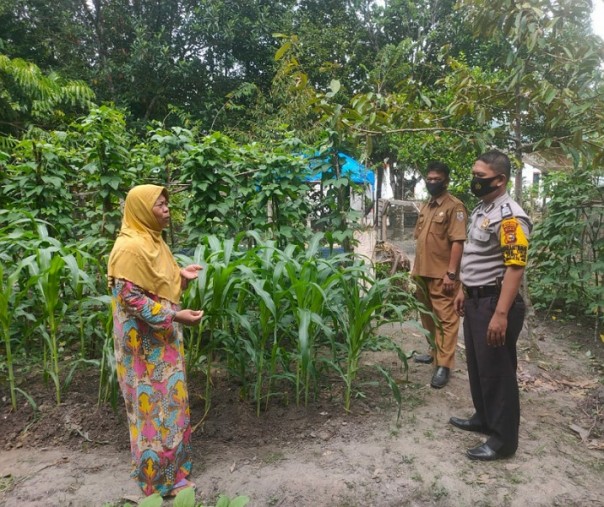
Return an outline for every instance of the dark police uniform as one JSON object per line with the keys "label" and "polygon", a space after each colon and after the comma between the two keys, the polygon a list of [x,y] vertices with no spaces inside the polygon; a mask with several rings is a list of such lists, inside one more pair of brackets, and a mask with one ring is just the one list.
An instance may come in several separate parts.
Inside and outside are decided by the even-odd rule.
{"label": "dark police uniform", "polygon": [[472,213],[461,263],[461,278],[466,296],[464,307],[465,316],[463,325],[471,394],[476,412],[470,421],[487,429],[490,436],[486,444],[502,456],[512,455],[517,450],[520,413],[518,384],[516,375],[517,363],[516,343],[524,322],[525,308],[522,297],[518,294],[508,313],[508,321],[504,346],[494,347],[487,344],[487,330],[497,304],[501,281],[508,266],[525,266],[527,259],[528,239],[532,226],[531,221],[523,210],[506,192],[488,204],[481,202]]}

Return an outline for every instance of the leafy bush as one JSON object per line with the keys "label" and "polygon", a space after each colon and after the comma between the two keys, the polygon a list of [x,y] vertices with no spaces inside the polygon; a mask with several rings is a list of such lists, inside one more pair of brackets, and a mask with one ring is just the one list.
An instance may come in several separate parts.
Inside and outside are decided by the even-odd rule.
{"label": "leafy bush", "polygon": [[552,196],[543,218],[536,226],[530,242],[528,278],[530,293],[536,307],[543,309],[559,308],[571,315],[600,315],[600,309],[604,304],[604,221],[601,209],[604,204],[602,189],[596,186],[594,175],[586,172],[550,175],[546,183],[546,194]]}

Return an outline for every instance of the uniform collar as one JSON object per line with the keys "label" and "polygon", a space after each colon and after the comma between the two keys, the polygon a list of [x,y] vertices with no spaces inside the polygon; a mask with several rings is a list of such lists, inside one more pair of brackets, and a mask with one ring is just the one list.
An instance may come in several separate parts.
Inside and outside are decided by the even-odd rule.
{"label": "uniform collar", "polygon": [[444,192],[437,197],[436,198],[432,197],[428,203],[430,207],[435,206],[441,206],[445,199],[446,199],[448,195],[448,191],[446,189]]}
{"label": "uniform collar", "polygon": [[483,213],[488,213],[500,205],[510,197],[507,191],[488,204],[481,202],[479,208]]}

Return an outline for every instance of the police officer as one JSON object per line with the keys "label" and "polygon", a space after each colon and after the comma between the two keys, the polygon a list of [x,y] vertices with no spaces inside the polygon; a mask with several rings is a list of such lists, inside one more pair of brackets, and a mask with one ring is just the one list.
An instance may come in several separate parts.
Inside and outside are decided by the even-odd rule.
{"label": "police officer", "polygon": [[458,274],[464,243],[466,239],[467,217],[466,209],[462,202],[448,192],[450,168],[442,162],[435,161],[428,163],[426,177],[426,186],[431,197],[429,201],[423,204],[414,233],[416,241],[416,254],[412,274],[419,280],[417,297],[438,317],[438,326],[430,315],[421,314],[421,318],[424,328],[429,331],[433,347],[429,354],[416,355],[415,362],[428,363],[435,361],[436,366],[431,381],[432,388],[442,388],[447,384],[454,362],[459,326],[459,317],[455,312],[454,300],[460,285]]}
{"label": "police officer", "polygon": [[507,194],[506,185],[510,178],[511,166],[509,158],[496,149],[479,156],[473,167],[471,190],[481,201],[472,214],[461,264],[461,279],[463,287],[455,298],[455,307],[460,316],[465,316],[463,325],[470,387],[475,413],[468,419],[451,417],[449,423],[463,430],[485,433],[490,437],[482,444],[468,450],[466,455],[471,459],[489,461],[511,456],[517,451],[520,414],[519,393],[516,374],[517,358],[516,343],[523,325],[525,309],[519,290],[527,260],[528,238],[532,225],[525,211]]}

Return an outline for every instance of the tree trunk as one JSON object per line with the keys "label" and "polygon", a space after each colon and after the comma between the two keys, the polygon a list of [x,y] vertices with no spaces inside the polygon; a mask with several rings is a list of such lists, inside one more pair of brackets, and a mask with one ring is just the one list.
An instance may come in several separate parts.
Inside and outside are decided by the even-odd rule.
{"label": "tree trunk", "polygon": [[[522,171],[523,167],[522,152],[521,107],[522,109],[520,87],[518,83],[516,86],[515,109],[515,116],[513,126],[514,130],[515,156],[518,165],[518,169],[515,176],[515,199],[518,204],[522,205],[522,196],[523,184]],[[525,271],[520,291],[525,303],[526,308],[525,323],[527,331],[527,337],[531,351],[538,351],[539,349],[536,337],[534,331],[536,320],[535,310],[530,298],[528,287],[528,279]]]}

